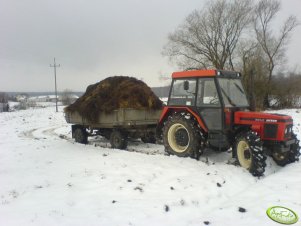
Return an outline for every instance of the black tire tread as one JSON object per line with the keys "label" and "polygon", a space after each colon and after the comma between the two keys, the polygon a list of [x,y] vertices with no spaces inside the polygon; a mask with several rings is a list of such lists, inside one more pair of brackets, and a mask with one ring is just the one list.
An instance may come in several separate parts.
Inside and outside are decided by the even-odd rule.
{"label": "black tire tread", "polygon": [[[199,150],[201,146],[200,144],[201,138],[201,136],[197,126],[194,120],[190,118],[186,118],[184,114],[174,114],[168,119],[163,128],[163,143],[165,147],[165,151],[169,154],[173,155],[177,155],[179,157],[185,157],[198,158],[199,156]],[[189,131],[190,135],[190,142],[189,146],[185,152],[181,153],[176,153],[178,152],[173,151],[168,142],[167,136],[169,128],[175,123],[179,123],[181,124]]]}
{"label": "black tire tread", "polygon": [[294,162],[299,161],[300,153],[301,155],[300,150],[300,146],[299,144],[300,142],[296,135],[297,134],[293,134],[292,136],[296,141],[295,143],[291,145],[291,149],[289,153],[289,163],[293,163]]}
{"label": "black tire tread", "polygon": [[250,165],[249,172],[254,176],[262,176],[264,173],[266,165],[266,156],[264,153],[263,148],[263,144],[256,132],[250,130],[250,131],[240,133],[237,137],[234,147],[235,156],[236,156],[238,163],[239,161],[237,157],[237,145],[240,140],[245,139],[249,144],[250,149],[252,158],[251,167]]}
{"label": "black tire tread", "polygon": [[141,137],[142,142],[146,143],[150,143],[155,144],[156,142],[156,136],[152,133],[147,133],[149,134],[145,134],[145,135]]}
{"label": "black tire tread", "polygon": [[[127,145],[127,137],[125,133],[119,130],[114,130],[110,135],[110,143],[112,148],[121,149],[126,149]],[[118,143],[117,144],[115,140],[117,136],[118,139],[120,139],[120,142]]]}
{"label": "black tire tread", "polygon": [[86,131],[85,128],[77,127],[79,128],[75,128],[74,133],[75,142],[83,144],[87,144],[88,142],[88,136]]}
{"label": "black tire tread", "polygon": [[280,160],[276,158],[272,155],[273,160],[275,161],[277,165],[282,166],[282,167],[286,165],[294,162],[299,161],[300,154],[300,150],[299,141],[297,138],[296,134],[292,134],[292,138],[296,140],[296,142],[290,146],[290,151],[286,154],[285,158],[284,158]]}

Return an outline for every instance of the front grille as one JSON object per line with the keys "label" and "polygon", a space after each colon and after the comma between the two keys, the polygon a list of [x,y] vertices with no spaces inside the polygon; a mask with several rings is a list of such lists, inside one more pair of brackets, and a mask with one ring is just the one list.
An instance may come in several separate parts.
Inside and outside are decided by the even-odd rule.
{"label": "front grille", "polygon": [[278,125],[276,124],[266,124],[264,127],[264,137],[267,138],[276,138],[277,136]]}

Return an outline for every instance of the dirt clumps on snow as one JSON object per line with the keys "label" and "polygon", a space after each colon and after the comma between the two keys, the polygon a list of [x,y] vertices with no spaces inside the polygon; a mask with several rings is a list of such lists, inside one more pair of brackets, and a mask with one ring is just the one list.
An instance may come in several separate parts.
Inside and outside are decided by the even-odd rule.
{"label": "dirt clumps on snow", "polygon": [[169,212],[170,209],[168,205],[165,205],[164,208],[165,212]]}
{"label": "dirt clumps on snow", "polygon": [[240,207],[239,206],[238,211],[243,213],[246,212],[246,209],[242,207]]}
{"label": "dirt clumps on snow", "polygon": [[132,77],[122,76],[116,76],[112,77],[109,77],[97,83],[88,86],[84,95],[80,97],[77,101],[65,108],[65,112],[73,112],[77,111],[81,116],[93,122],[96,122],[98,118],[100,112],[110,113],[115,110],[121,108],[147,109],[150,110],[158,110],[162,108],[162,102],[143,81],[137,79]]}

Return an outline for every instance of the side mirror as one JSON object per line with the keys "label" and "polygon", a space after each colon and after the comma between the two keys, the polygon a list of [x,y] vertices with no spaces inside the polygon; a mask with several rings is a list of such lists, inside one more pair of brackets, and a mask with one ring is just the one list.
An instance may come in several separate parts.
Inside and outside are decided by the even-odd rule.
{"label": "side mirror", "polygon": [[189,81],[184,81],[184,89],[185,91],[189,90]]}

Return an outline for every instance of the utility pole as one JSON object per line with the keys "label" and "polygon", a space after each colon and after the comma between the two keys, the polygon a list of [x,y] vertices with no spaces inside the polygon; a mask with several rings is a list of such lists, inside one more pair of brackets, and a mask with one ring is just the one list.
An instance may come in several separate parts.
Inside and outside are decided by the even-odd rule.
{"label": "utility pole", "polygon": [[255,93],[254,86],[254,77],[255,71],[253,66],[250,71],[250,91],[251,89],[250,94],[250,103],[251,101],[250,105],[251,111],[256,111],[256,105],[255,96],[254,91]]}
{"label": "utility pole", "polygon": [[56,72],[56,67],[60,67],[60,63],[59,65],[56,65],[56,62],[54,57],[54,64],[53,65],[49,64],[51,65],[49,66],[54,68],[55,83],[55,89],[56,103],[56,112],[58,112],[58,103],[57,105],[58,101],[57,92],[57,87]]}

